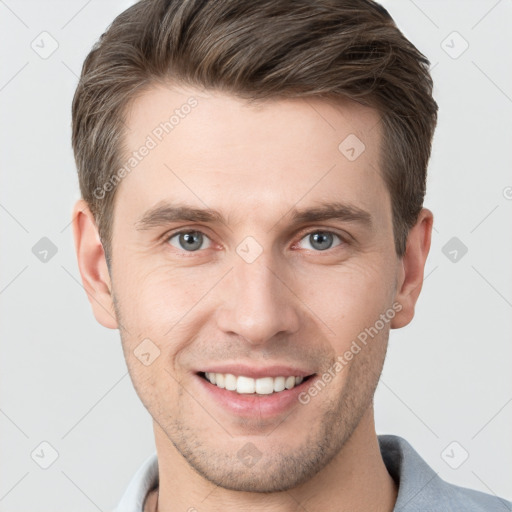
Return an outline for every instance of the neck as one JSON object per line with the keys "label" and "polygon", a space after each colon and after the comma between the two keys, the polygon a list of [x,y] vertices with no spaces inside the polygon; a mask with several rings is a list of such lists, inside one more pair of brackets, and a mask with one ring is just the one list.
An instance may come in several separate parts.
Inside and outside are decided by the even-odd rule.
{"label": "neck", "polygon": [[373,408],[369,407],[359,424],[338,454],[319,472],[311,479],[300,485],[287,491],[271,493],[259,493],[236,491],[225,489],[210,482],[193,470],[158,426],[154,423],[155,436],[159,466],[159,490],[147,498],[145,511],[169,512],[175,510],[201,510],[201,512],[228,512],[241,510],[287,512],[295,511],[299,508],[307,510],[335,510],[341,512],[360,510],[371,510],[381,512],[392,512],[396,501],[397,487],[387,470],[382,458],[374,425]]}

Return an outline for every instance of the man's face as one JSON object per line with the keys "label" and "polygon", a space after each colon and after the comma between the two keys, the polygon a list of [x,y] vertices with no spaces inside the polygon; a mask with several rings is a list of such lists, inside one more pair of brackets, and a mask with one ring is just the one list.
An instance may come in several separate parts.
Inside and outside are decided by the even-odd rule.
{"label": "man's face", "polygon": [[[385,323],[349,361],[344,357],[342,370],[336,363],[357,339],[391,308],[396,296],[399,261],[394,248],[390,197],[380,173],[380,127],[376,111],[350,102],[336,106],[318,99],[273,100],[256,107],[220,93],[158,87],[143,94],[134,103],[127,117],[126,160],[151,138],[156,144],[118,186],[114,211],[111,287],[125,355],[135,390],[154,419],[157,441],[176,449],[194,469],[215,484],[244,491],[272,491],[288,489],[312,477],[333,458],[372,409],[372,399],[384,360],[390,323]],[[241,376],[312,376],[293,389],[258,395],[222,389],[204,379],[204,371]],[[223,219],[182,219],[161,215],[142,221],[154,207],[178,205],[219,211]],[[296,213],[332,204],[345,205],[352,215],[309,221],[294,219]],[[182,115],[169,132],[155,129],[178,109]],[[192,95],[198,102],[193,108],[181,108]],[[271,385],[282,386],[282,378],[258,384]],[[330,370],[332,379],[321,377]],[[317,383],[316,392],[308,392]]]}

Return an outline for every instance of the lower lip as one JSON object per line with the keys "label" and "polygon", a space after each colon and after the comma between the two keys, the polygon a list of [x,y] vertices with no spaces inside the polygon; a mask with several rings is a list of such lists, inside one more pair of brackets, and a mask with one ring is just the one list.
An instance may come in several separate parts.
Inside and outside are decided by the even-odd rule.
{"label": "lower lip", "polygon": [[231,391],[212,384],[204,378],[196,374],[195,377],[201,386],[211,398],[229,412],[241,416],[252,417],[267,418],[281,414],[285,412],[295,404],[300,404],[298,397],[304,390],[308,388],[315,379],[316,375],[313,376],[291,389],[264,395],[254,394],[240,394],[235,391]]}

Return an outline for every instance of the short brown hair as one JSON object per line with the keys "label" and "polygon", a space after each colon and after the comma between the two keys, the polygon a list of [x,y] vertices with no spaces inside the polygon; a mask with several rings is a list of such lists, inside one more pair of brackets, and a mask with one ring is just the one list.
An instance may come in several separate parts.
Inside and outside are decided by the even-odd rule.
{"label": "short brown hair", "polygon": [[387,11],[373,0],[141,0],[118,16],[102,35],[86,58],[72,104],[72,141],[78,172],[80,189],[94,216],[109,267],[111,261],[112,217],[116,187],[99,199],[95,192],[114,175],[121,164],[123,121],[129,103],[143,90],[155,83],[169,80],[202,89],[218,90],[250,101],[291,97],[347,98],[377,109],[381,117],[382,134],[381,163],[383,178],[391,195],[396,255],[404,256],[409,229],[413,226],[422,207],[426,186],[426,174],[437,117],[437,105],[432,96],[433,83],[429,71],[429,61],[400,31]]}

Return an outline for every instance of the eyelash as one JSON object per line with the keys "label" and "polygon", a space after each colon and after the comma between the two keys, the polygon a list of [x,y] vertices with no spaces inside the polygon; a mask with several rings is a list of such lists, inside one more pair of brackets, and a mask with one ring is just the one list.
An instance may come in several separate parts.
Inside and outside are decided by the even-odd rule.
{"label": "eyelash", "polygon": [[[316,233],[320,233],[331,234],[339,238],[340,244],[323,251],[318,250],[306,249],[307,251],[311,251],[317,253],[328,253],[333,250],[349,244],[348,237],[343,236],[336,232],[325,229],[316,228],[308,231],[299,233],[300,236],[299,241],[293,244],[295,246],[307,236]],[[174,237],[184,233],[200,233],[210,239],[205,233],[197,229],[191,228],[181,229],[175,232],[169,232],[163,235],[163,243],[171,245],[168,243]],[[200,249],[195,251],[188,251],[182,250],[179,252],[192,255],[200,252],[206,249]],[[172,247],[176,250],[178,248]]]}

